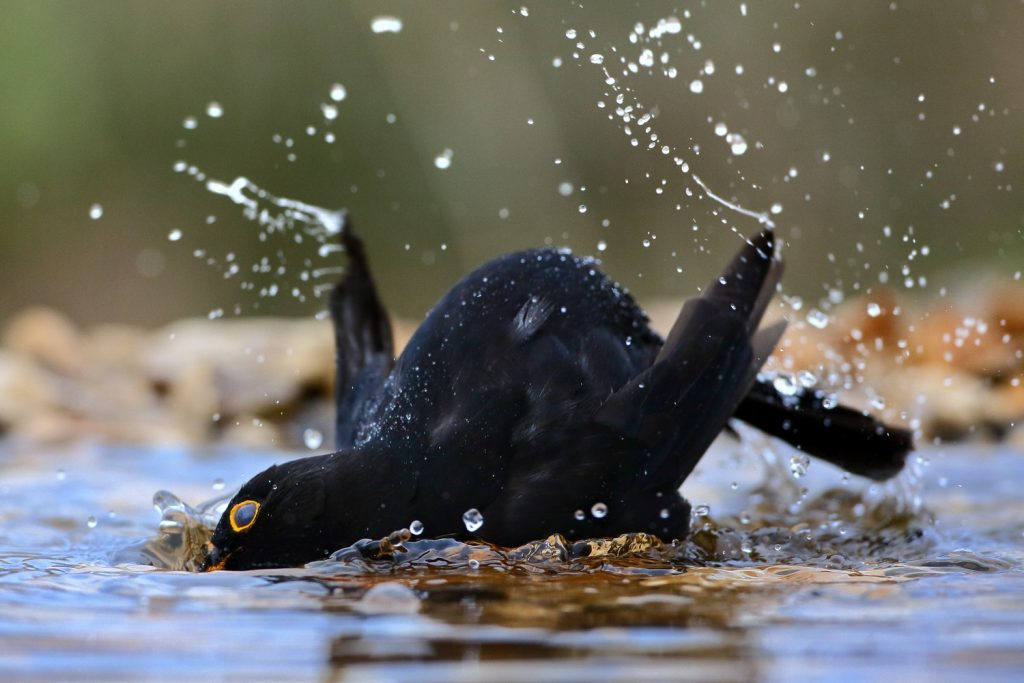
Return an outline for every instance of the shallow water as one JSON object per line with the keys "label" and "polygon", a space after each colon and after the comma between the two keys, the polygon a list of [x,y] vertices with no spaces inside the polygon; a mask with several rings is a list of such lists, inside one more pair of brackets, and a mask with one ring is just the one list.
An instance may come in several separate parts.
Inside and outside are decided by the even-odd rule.
{"label": "shallow water", "polygon": [[[641,538],[625,539],[632,547],[561,545],[556,538],[514,551],[409,539],[394,547],[378,543],[342,551],[335,559],[297,570],[199,574],[146,567],[160,518],[149,502],[154,491],[170,488],[187,502],[229,493],[217,480],[235,484],[283,455],[225,450],[132,449],[81,445],[58,453],[8,443],[0,451],[0,680],[159,680],[198,677],[211,680],[491,681],[862,680],[1019,680],[1024,673],[1024,504],[1018,490],[1024,478],[1024,453],[970,446],[924,452],[919,481],[870,489],[815,462],[801,480],[777,481],[759,490],[765,471],[723,446],[688,489],[694,503],[711,505],[694,541],[676,546],[655,546]],[[784,489],[805,487],[809,494],[787,499]]]}

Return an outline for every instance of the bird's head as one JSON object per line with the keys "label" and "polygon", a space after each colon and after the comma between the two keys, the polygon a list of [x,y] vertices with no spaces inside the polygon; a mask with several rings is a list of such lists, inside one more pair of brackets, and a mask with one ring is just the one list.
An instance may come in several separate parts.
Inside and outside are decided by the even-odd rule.
{"label": "bird's head", "polygon": [[203,571],[222,569],[237,570],[297,566],[324,557],[337,548],[331,547],[324,517],[326,502],[324,479],[332,455],[325,455],[301,459],[270,467],[247,482],[231,500],[204,550]]}

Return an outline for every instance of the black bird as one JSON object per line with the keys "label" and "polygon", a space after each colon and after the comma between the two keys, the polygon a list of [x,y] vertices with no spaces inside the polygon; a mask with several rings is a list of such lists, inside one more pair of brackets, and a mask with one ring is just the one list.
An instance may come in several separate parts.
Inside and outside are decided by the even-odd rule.
{"label": "black bird", "polygon": [[677,491],[709,446],[733,416],[851,472],[882,481],[899,472],[912,445],[910,433],[843,406],[826,408],[824,394],[808,390],[785,396],[757,374],[782,335],[785,322],[758,328],[783,271],[772,232],[767,229],[748,242],[701,296],[686,302],[666,340],[660,338],[629,294],[598,270],[598,262],[549,248],[508,254],[482,265],[453,287],[428,315],[395,362],[389,320],[374,287],[361,241],[347,225],[340,235],[349,259],[347,274],[332,293],[330,304],[337,345],[337,452],[278,464],[253,477],[232,500],[206,548],[205,569],[243,569],[297,565],[321,558],[360,539],[382,537],[419,520],[427,537],[454,536],[512,546],[560,532],[573,540],[647,531],[667,540],[687,537],[691,507]]}

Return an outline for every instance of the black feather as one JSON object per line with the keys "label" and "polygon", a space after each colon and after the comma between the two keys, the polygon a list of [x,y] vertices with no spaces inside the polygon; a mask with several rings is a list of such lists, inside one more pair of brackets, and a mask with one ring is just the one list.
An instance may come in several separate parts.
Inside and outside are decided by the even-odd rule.
{"label": "black feather", "polygon": [[794,396],[784,396],[775,390],[771,382],[756,383],[735,413],[736,417],[765,432],[781,439],[809,454],[838,466],[850,472],[876,480],[885,480],[895,475],[903,468],[907,453],[913,448],[912,433],[908,430],[887,425],[869,415],[834,403],[820,392],[805,390]]}
{"label": "black feather", "polygon": [[[236,568],[293,564],[315,559],[364,537],[381,537],[418,519],[429,536],[477,537],[510,546],[559,532],[573,539],[644,530],[672,539],[688,534],[689,506],[677,489],[733,415],[849,470],[879,479],[896,473],[911,445],[909,434],[844,408],[826,409],[819,398],[807,395],[786,403],[755,377],[784,330],[784,323],[758,328],[783,271],[770,230],[749,241],[701,297],[685,303],[665,343],[649,328],[647,317],[626,292],[600,272],[596,262],[549,249],[509,254],[485,264],[455,285],[431,311],[395,363],[387,314],[380,302],[359,240],[347,225],[341,238],[349,257],[349,271],[330,298],[338,351],[338,453],[291,462],[258,475],[239,492],[264,505],[251,530],[235,535],[223,519],[214,535],[208,564]],[[484,525],[467,530],[462,514],[473,507],[483,513]]]}
{"label": "black feather", "polygon": [[337,411],[336,430],[336,447],[340,449],[350,447],[366,402],[377,390],[394,365],[394,356],[391,325],[388,315],[379,298],[367,261],[363,244],[346,216],[339,240],[348,257],[347,273],[332,290],[329,301],[329,309],[334,330],[336,353],[336,374],[335,395]]}

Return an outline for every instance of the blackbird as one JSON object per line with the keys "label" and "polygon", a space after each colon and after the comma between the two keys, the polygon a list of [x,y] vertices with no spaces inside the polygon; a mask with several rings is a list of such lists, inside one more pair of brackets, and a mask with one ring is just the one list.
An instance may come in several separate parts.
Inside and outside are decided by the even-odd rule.
{"label": "blackbird", "polygon": [[340,236],[349,260],[346,275],[332,292],[330,304],[337,349],[337,452],[277,464],[255,476],[233,497],[205,550],[205,569],[244,569],[294,566],[320,559],[363,538],[380,538],[399,528],[422,527],[425,536],[479,539],[510,547],[559,532],[571,539],[603,537],[646,531],[667,540],[687,537],[691,508],[678,489],[716,437],[734,417],[852,473],[883,481],[899,472],[912,445],[911,433],[830,401],[826,394],[758,374],[783,333],[785,321],[759,327],[783,271],[772,230],[765,230],[744,244],[726,268],[698,297],[685,302],[666,340],[648,328],[648,318],[627,292],[601,272],[597,261],[550,248],[508,254],[482,265],[456,284],[429,313],[397,360],[393,356],[391,325],[371,277],[362,243],[348,224]]}

